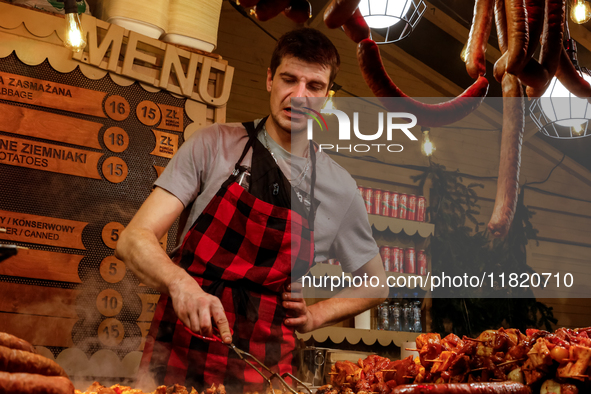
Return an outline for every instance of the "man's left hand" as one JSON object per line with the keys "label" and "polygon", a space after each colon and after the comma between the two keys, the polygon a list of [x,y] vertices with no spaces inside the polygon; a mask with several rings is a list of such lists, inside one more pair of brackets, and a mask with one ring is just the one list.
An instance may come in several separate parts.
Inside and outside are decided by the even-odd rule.
{"label": "man's left hand", "polygon": [[286,286],[286,290],[282,295],[282,306],[288,310],[288,318],[285,319],[284,324],[289,327],[292,327],[301,333],[305,333],[314,330],[313,316],[308,309],[305,301],[302,296],[300,284],[294,283],[292,288],[292,284]]}

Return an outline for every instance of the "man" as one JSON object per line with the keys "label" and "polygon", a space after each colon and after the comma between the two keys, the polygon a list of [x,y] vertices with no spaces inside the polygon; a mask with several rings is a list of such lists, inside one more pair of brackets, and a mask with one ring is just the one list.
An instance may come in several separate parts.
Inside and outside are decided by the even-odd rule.
{"label": "man", "polygon": [[[326,326],[355,315],[381,302],[388,289],[344,288],[339,297],[308,306],[300,296],[292,297],[291,286],[313,263],[334,256],[340,260],[345,271],[358,275],[376,276],[385,284],[385,273],[367,218],[363,202],[350,175],[307,140],[305,130],[306,119],[290,106],[293,97],[326,97],[337,73],[340,61],[335,47],[323,34],[313,29],[302,29],[287,33],[278,41],[267,76],[271,113],[267,119],[243,124],[215,124],[196,133],[184,143],[156,183],[153,191],[121,235],[116,253],[143,283],[160,291],[162,295],[148,336],[139,375],[153,375],[158,384],[184,383],[199,390],[213,383],[225,383],[238,392],[262,390],[263,379],[224,345],[231,343],[253,355],[280,374],[294,373],[295,330],[306,332]],[[173,263],[157,243],[185,208],[193,204],[183,234],[181,248]],[[218,336],[224,343],[203,340],[192,336],[188,330],[207,337]],[[236,182],[251,173],[248,186]]]}

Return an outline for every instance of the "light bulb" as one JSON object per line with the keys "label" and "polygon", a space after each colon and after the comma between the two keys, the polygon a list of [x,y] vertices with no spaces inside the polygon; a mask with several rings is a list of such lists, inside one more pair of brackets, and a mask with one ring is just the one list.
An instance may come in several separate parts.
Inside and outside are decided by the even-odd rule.
{"label": "light bulb", "polygon": [[583,131],[583,125],[584,123],[581,124],[572,126],[572,133],[576,135],[581,135]]}
{"label": "light bulb", "polygon": [[582,24],[585,23],[591,19],[591,7],[588,1],[584,0],[576,0],[571,8],[570,17],[572,21],[578,24]]}
{"label": "light bulb", "polygon": [[426,156],[431,156],[436,149],[429,137],[429,130],[424,130],[423,133],[423,142],[421,148],[422,153]]}
{"label": "light bulb", "polygon": [[[591,118],[591,106],[586,99],[576,97],[554,76],[548,88],[540,98],[539,101],[541,109],[549,122],[555,122],[558,126],[575,128],[573,130],[581,130],[583,125]],[[591,82],[591,78],[587,73],[582,73],[582,77],[588,82]]]}
{"label": "light bulb", "polygon": [[86,43],[83,31],[81,27],[80,19],[78,13],[66,13],[65,16],[66,23],[64,45],[70,49],[74,52],[78,52],[82,51],[86,47]]}
{"label": "light bulb", "polygon": [[335,93],[335,91],[331,90],[330,89],[328,97],[322,107],[322,109],[331,110],[335,110],[336,108],[333,101],[333,97]]}

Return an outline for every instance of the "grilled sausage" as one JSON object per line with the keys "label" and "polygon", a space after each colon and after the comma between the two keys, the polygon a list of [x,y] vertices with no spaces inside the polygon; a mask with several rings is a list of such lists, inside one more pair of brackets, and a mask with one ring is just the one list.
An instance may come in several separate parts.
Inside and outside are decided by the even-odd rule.
{"label": "grilled sausage", "polygon": [[[503,40],[506,45],[506,50],[501,49],[502,55],[495,64],[494,71],[494,77],[499,83],[506,72],[517,74],[521,72],[526,63],[529,58],[527,57],[529,40],[529,29],[526,17],[526,10],[524,0],[504,0],[503,5],[505,12],[504,16],[499,15],[501,8],[497,8],[495,12],[497,19],[497,31],[499,32],[499,24],[502,24]],[[499,42],[502,40],[499,34]]]}
{"label": "grilled sausage", "polygon": [[501,143],[499,171],[497,183],[497,190],[492,217],[488,224],[489,231],[496,237],[504,237],[509,231],[515,212],[518,194],[522,139],[524,130],[524,109],[523,90],[521,84],[516,76],[506,73],[502,80],[503,100],[503,125]]}
{"label": "grilled sausage", "polygon": [[506,38],[507,26],[505,12],[505,0],[496,0],[494,5],[495,21],[497,33],[499,47],[503,55],[507,50],[507,36]]}
{"label": "grilled sausage", "polygon": [[393,389],[391,394],[531,394],[530,388],[520,383],[511,382],[493,383],[460,383],[438,384],[416,384],[399,386]]}
{"label": "grilled sausage", "polygon": [[552,76],[550,76],[547,69],[540,64],[535,59],[531,59],[518,76],[522,83],[527,86],[527,94],[530,98],[537,97],[544,93],[544,92],[548,86]]}
{"label": "grilled sausage", "polygon": [[539,46],[544,24],[545,0],[525,0],[529,30],[529,36],[527,52],[527,59],[531,58]]}
{"label": "grilled sausage", "polygon": [[[418,102],[404,94],[391,80],[384,68],[377,44],[372,39],[364,39],[358,44],[357,56],[363,77],[375,96],[384,98],[393,97],[405,98],[396,102],[396,108],[388,108],[388,110],[410,112],[416,116],[419,125],[435,127],[452,123],[463,118],[475,110],[481,103],[488,89],[488,81],[482,76],[459,96],[445,103],[431,105]],[[383,103],[391,107],[391,100]]]}
{"label": "grilled sausage", "polygon": [[261,21],[267,21],[275,17],[287,8],[289,7],[290,0],[260,0],[255,7],[255,14],[257,19]]}
{"label": "grilled sausage", "polygon": [[74,387],[71,381],[65,377],[57,376],[47,376],[25,373],[14,373],[0,372],[0,394],[74,394]]}
{"label": "grilled sausage", "polygon": [[332,0],[332,1],[327,8],[324,15],[324,21],[328,28],[332,29],[337,28],[345,24],[354,13],[358,6],[360,0]]}
{"label": "grilled sausage", "polygon": [[494,0],[476,0],[474,10],[474,19],[471,28],[467,44],[466,53],[466,68],[469,75],[475,79],[486,74],[486,63],[485,54],[491,29],[493,16]]}
{"label": "grilled sausage", "polygon": [[540,45],[540,39],[544,28],[545,8],[546,0],[526,0],[526,7],[529,30],[529,42],[527,50],[527,54],[528,62],[520,74],[520,79],[523,84],[528,85],[527,91],[528,97],[533,97],[537,95],[543,94],[549,83],[547,71],[536,61],[532,57],[534,53]]}
{"label": "grilled sausage", "polygon": [[67,375],[63,368],[54,361],[40,355],[30,353],[26,351],[7,348],[7,347],[0,346],[0,371],[9,372],[21,372],[51,376],[62,376],[67,377]]}
{"label": "grilled sausage", "polygon": [[529,42],[529,27],[527,22],[525,0],[506,0],[505,9],[507,19],[510,23],[507,24],[507,36],[508,42],[507,50],[506,71],[512,74],[517,74],[521,72],[527,60],[527,50]]}
{"label": "grilled sausage", "polygon": [[26,351],[32,353],[36,353],[35,349],[31,344],[24,340],[17,337],[4,332],[0,332],[0,345],[8,348],[21,350]]}
{"label": "grilled sausage", "polygon": [[290,19],[299,24],[304,23],[312,16],[312,9],[311,5],[308,0],[291,0],[288,7],[283,11],[286,16]]}
{"label": "grilled sausage", "polygon": [[547,71],[551,79],[555,74],[559,62],[561,50],[563,46],[563,36],[565,12],[565,2],[562,0],[546,0],[546,9],[542,39],[542,45],[540,57],[540,63]]}
{"label": "grilled sausage", "polygon": [[496,80],[500,82],[501,81],[506,69],[506,61],[508,44],[507,39],[507,25],[505,9],[505,0],[495,0],[494,8],[496,29],[497,31],[498,42],[502,55],[495,63],[493,71],[493,75]]}
{"label": "grilled sausage", "polygon": [[342,27],[345,32],[349,38],[351,38],[354,42],[358,43],[364,39],[370,38],[370,29],[360,11],[357,8],[354,13],[345,23]]}
{"label": "grilled sausage", "polygon": [[561,55],[561,49],[563,45],[563,35],[565,11],[563,0],[547,0],[541,46],[539,66],[532,58],[519,76],[522,82],[528,86],[527,93],[530,98],[540,96],[545,92],[557,70]]}

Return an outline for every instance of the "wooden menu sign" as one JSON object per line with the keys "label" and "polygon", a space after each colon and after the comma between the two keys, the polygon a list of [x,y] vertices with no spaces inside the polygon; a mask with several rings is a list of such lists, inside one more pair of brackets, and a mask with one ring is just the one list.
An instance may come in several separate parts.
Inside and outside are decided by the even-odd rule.
{"label": "wooden menu sign", "polygon": [[[83,32],[87,33],[87,45],[84,51],[73,53],[73,59],[131,78],[210,105],[223,106],[228,102],[234,72],[234,68],[221,61],[215,60],[210,57],[186,51],[175,46],[122,28],[83,14],[81,18]],[[215,91],[220,92],[216,97],[212,96],[208,90],[210,86],[210,80],[217,80]],[[139,60],[150,68],[150,74],[140,72],[136,66]]]}
{"label": "wooden menu sign", "polygon": [[157,176],[160,176],[164,170],[166,168],[164,167],[158,166],[154,166],[154,168],[157,174]]}
{"label": "wooden menu sign", "polygon": [[184,128],[183,121],[183,110],[184,109],[163,104],[158,104],[162,114],[162,119],[158,127],[165,130],[177,131],[178,132],[183,132]]}
{"label": "wooden menu sign", "polygon": [[68,248],[81,249],[85,249],[82,240],[82,231],[89,223],[21,213],[4,211],[0,210],[0,227],[6,229],[6,232],[0,233],[0,239],[38,244],[57,246]]}
{"label": "wooden menu sign", "polygon": [[103,125],[99,123],[78,119],[37,110],[0,103],[0,130],[9,133],[68,143],[70,144],[97,149],[101,149],[98,136],[99,132]]}
{"label": "wooden menu sign", "polygon": [[141,322],[151,322],[155,312],[158,301],[159,301],[160,295],[156,294],[145,294],[139,293],[138,296],[140,297],[142,304],[142,311],[140,315],[137,320]]}
{"label": "wooden menu sign", "polygon": [[143,351],[144,350],[145,342],[147,335],[149,332],[151,324],[150,322],[138,322],[136,323],[139,328],[141,332],[142,338],[140,345],[138,349],[139,351]]}
{"label": "wooden menu sign", "polygon": [[72,112],[85,114],[100,117],[105,117],[102,104],[106,93],[33,78],[12,74],[0,71],[0,97],[1,99]]}
{"label": "wooden menu sign", "polygon": [[[153,183],[185,140],[186,132],[216,121],[223,121],[233,73],[225,61],[213,59],[206,54],[189,52],[84,16],[84,22],[97,23],[93,31],[87,29],[89,41],[86,52],[75,55],[56,44],[55,34],[27,36],[43,19],[43,28],[51,33],[52,17],[61,29],[64,20],[0,2],[0,38],[7,38],[1,48],[16,46],[10,51],[0,51],[0,207],[0,243],[11,243],[27,248],[0,263],[0,285],[10,297],[0,304],[0,329],[32,341],[35,345],[49,346],[57,359],[68,346],[83,349],[89,359],[98,351],[110,350],[121,358],[142,346],[160,294],[145,285],[115,255],[120,234],[152,190]],[[166,253],[174,249],[178,222],[159,241]],[[11,31],[2,23],[9,12],[21,28]],[[156,49],[154,68],[142,59],[151,48]],[[29,20],[18,20],[18,15],[35,15]],[[25,40],[28,45],[15,45]],[[41,308],[45,300],[50,306]]]}
{"label": "wooden menu sign", "polygon": [[[80,288],[76,311],[86,311],[79,316],[34,316],[26,314],[34,297],[24,297],[25,303],[7,321],[5,329],[16,334],[18,324],[47,325],[47,329],[30,330],[23,333],[24,337],[44,346],[70,346],[84,344],[89,338],[103,348],[134,351],[141,345],[145,332],[137,323],[139,318],[146,320],[151,318],[158,294],[146,286],[139,286],[139,280],[113,255],[121,232],[150,193],[158,171],[164,169],[183,141],[184,128],[192,123],[185,109],[185,98],[172,97],[169,93],[148,91],[137,84],[120,86],[108,76],[100,80],[90,80],[75,71],[65,76],[52,70],[48,63],[33,67],[11,64],[11,57],[0,60],[2,81],[17,85],[20,93],[0,98],[0,197],[0,243],[20,243],[28,248],[0,264],[0,287],[4,281],[21,287],[22,277],[36,285],[49,288]],[[175,245],[167,241],[176,238],[176,226],[160,240],[161,247],[169,253]],[[55,93],[47,93],[46,85],[58,88]],[[14,75],[20,66],[27,77]],[[43,331],[39,341],[33,334]],[[59,292],[50,292],[50,298],[54,298]],[[40,82],[44,82],[44,92],[40,91]]]}
{"label": "wooden menu sign", "polygon": [[0,275],[21,277],[35,279],[76,283],[83,283],[78,273],[79,265],[84,256],[82,255],[28,249],[18,250],[17,255],[10,258],[10,259],[0,263]]}
{"label": "wooden menu sign", "polygon": [[90,178],[101,179],[98,169],[98,163],[103,153],[95,152],[66,147],[5,136],[0,136],[0,163],[10,165],[83,177]]}
{"label": "wooden menu sign", "polygon": [[60,317],[31,315],[19,313],[6,313],[0,312],[0,331],[5,332],[12,333],[28,341],[34,345],[62,347],[72,347],[74,344],[71,333],[78,320],[77,318],[66,318]]}
{"label": "wooden menu sign", "polygon": [[[23,312],[32,315],[61,317],[66,318],[77,318],[77,314],[75,310],[76,300],[80,293],[79,290],[57,288],[11,283],[5,283],[0,288],[0,312],[6,312],[10,313]],[[47,299],[53,299],[58,302],[53,303],[48,303]]]}
{"label": "wooden menu sign", "polygon": [[179,137],[176,135],[158,130],[152,130],[155,136],[156,140],[156,145],[154,149],[150,154],[154,155],[167,158],[172,158],[178,149],[179,142]]}

